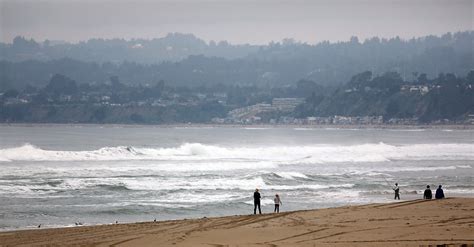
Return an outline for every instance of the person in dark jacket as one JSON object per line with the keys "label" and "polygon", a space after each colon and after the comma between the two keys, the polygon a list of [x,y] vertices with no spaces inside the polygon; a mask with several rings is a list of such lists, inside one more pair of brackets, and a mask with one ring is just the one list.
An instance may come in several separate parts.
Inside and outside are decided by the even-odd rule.
{"label": "person in dark jacket", "polygon": [[258,206],[259,214],[263,214],[261,213],[261,209],[260,202],[261,196],[258,189],[256,189],[253,196],[254,198],[254,214],[256,214],[256,210]]}
{"label": "person in dark jacket", "polygon": [[437,199],[441,199],[445,198],[443,190],[441,187],[443,186],[441,185],[439,185],[438,189],[436,191],[435,198]]}
{"label": "person in dark jacket", "polygon": [[432,199],[432,192],[429,185],[428,184],[426,189],[425,189],[423,198],[425,199],[429,199],[428,200]]}
{"label": "person in dark jacket", "polygon": [[399,191],[400,191],[398,184],[399,183],[395,183],[395,185],[392,189],[394,190],[395,194],[394,199],[396,199],[400,200],[400,195]]}

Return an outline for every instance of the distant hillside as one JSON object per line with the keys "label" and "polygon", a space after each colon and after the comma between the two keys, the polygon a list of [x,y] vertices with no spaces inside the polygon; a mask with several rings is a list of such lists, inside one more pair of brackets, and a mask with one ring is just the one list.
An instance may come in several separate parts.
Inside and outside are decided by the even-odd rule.
{"label": "distant hillside", "polygon": [[287,86],[277,87],[236,86],[219,84],[214,86],[193,88],[173,85],[168,85],[163,81],[144,86],[140,85],[131,86],[121,83],[117,76],[110,77],[107,84],[90,84],[78,83],[67,76],[55,74],[45,87],[39,88],[28,86],[22,91],[12,89],[0,93],[0,122],[63,123],[143,123],[149,124],[178,123],[240,123],[325,124],[378,124],[382,123],[395,124],[416,124],[420,123],[449,124],[465,124],[474,123],[474,69],[465,77],[458,77],[451,73],[446,74],[442,73],[434,79],[428,79],[426,74],[420,74],[415,81],[404,81],[397,72],[387,72],[380,76],[373,76],[370,70],[353,76],[349,82],[338,87],[324,87],[312,81],[300,80]]}
{"label": "distant hillside", "polygon": [[354,36],[350,41],[335,43],[323,42],[315,45],[303,44],[288,40],[263,46],[241,45],[231,45],[225,42],[208,44],[192,35],[172,34],[160,39],[146,40],[91,40],[77,44],[52,44],[47,42],[39,43],[18,37],[12,44],[0,44],[0,90],[11,88],[23,89],[26,85],[43,86],[58,72],[82,83],[104,83],[112,75],[119,76],[122,82],[131,85],[153,83],[163,79],[167,84],[193,87],[218,84],[237,85],[282,86],[301,79],[311,80],[321,85],[339,85],[349,81],[352,75],[369,70],[377,76],[389,71],[399,73],[403,80],[414,80],[421,73],[426,73],[428,77],[434,78],[440,73],[452,73],[458,76],[465,76],[474,66],[474,32],[470,31],[452,34],[448,33],[440,37],[430,36],[410,40],[374,38],[361,42]]}
{"label": "distant hillside", "polygon": [[307,98],[306,102],[299,107],[295,113],[296,117],[321,116],[382,116],[386,119],[416,119],[421,122],[433,122],[446,119],[453,120],[463,119],[469,114],[474,114],[474,71],[469,72],[465,78],[457,77],[453,74],[445,74],[441,73],[438,77],[431,80],[427,79],[425,74],[421,74],[415,81],[409,82],[403,80],[398,73],[390,72],[374,78],[369,70],[354,76],[347,84],[336,89],[333,93],[324,95],[315,91],[312,96]]}
{"label": "distant hillside", "polygon": [[12,44],[0,43],[0,59],[17,62],[29,60],[34,60],[45,61],[64,58],[70,58],[86,62],[93,62],[102,63],[106,62],[119,63],[126,61],[147,64],[154,64],[166,61],[179,61],[184,59],[191,55],[201,55],[223,57],[231,59],[246,56],[251,53],[257,51],[260,47],[249,45],[232,45],[224,41],[207,43],[191,34],[171,33],[162,38],[148,40],[140,39],[127,40],[121,39],[112,39],[108,40],[100,39],[91,39],[85,42],[74,44],[63,42],[46,41],[41,43],[18,36],[14,39]]}

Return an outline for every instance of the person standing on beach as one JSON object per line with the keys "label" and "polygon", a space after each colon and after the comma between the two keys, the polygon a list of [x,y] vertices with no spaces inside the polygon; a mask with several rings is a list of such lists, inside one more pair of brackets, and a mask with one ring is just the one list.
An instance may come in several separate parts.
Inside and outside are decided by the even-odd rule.
{"label": "person standing on beach", "polygon": [[441,187],[443,186],[441,185],[439,185],[438,189],[436,191],[435,198],[437,199],[441,199],[445,198],[443,190]]}
{"label": "person standing on beach", "polygon": [[275,209],[274,207],[274,212],[279,213],[279,208],[280,204],[282,204],[281,200],[278,194],[276,194],[274,199]]}
{"label": "person standing on beach", "polygon": [[256,210],[258,206],[259,214],[263,214],[261,212],[261,207],[260,202],[261,196],[258,189],[256,189],[253,196],[254,198],[254,214],[256,214]]}
{"label": "person standing on beach", "polygon": [[395,193],[394,199],[396,199],[400,200],[399,188],[398,183],[395,183],[395,187],[394,185],[393,189]]}
{"label": "person standing on beach", "polygon": [[426,189],[425,189],[423,198],[426,199],[431,200],[432,198],[432,192],[429,185],[428,184]]}

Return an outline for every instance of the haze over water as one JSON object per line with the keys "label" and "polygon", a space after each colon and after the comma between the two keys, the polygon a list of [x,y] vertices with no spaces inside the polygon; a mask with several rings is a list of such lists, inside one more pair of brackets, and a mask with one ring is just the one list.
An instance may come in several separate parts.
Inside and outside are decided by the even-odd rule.
{"label": "haze over water", "polygon": [[421,198],[423,190],[428,183],[435,189],[438,184],[443,184],[447,196],[474,196],[474,130],[422,129],[344,129],[278,128],[181,127],[71,125],[27,126],[0,126],[0,230],[36,227],[39,223],[46,227],[70,226],[77,222],[92,224],[144,221],[191,218],[252,213],[252,192],[259,187],[263,196],[263,212],[271,212],[274,193],[280,194],[283,202],[282,211],[392,201],[391,184],[398,182],[401,186],[401,199]]}

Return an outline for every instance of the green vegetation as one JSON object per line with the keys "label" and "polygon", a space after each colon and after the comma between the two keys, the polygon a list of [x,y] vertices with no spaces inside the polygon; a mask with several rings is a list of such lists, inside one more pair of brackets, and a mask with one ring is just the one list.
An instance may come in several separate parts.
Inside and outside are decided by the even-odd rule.
{"label": "green vegetation", "polygon": [[228,122],[235,123],[261,122],[280,123],[297,123],[307,119],[323,123],[331,122],[329,118],[337,116],[337,122],[353,121],[347,117],[364,118],[363,122],[414,123],[439,123],[444,122],[465,123],[474,112],[473,82],[474,31],[436,36],[428,36],[410,40],[373,38],[360,42],[355,36],[347,42],[332,43],[324,42],[314,45],[299,43],[290,40],[258,46],[248,45],[232,45],[226,42],[205,42],[191,35],[171,34],[161,39],[145,40],[91,40],[77,44],[46,41],[41,43],[18,36],[11,44],[0,43],[0,122],[107,123],[143,123],[147,124]]}
{"label": "green vegetation", "polygon": [[322,86],[307,80],[300,80],[292,85],[283,87],[229,86],[219,84],[214,86],[193,88],[170,86],[161,81],[145,86],[131,86],[122,84],[117,76],[112,76],[106,84],[81,84],[63,75],[54,75],[48,84],[42,88],[29,87],[20,92],[12,89],[3,92],[0,97],[0,122],[97,123],[136,123],[149,124],[192,123],[209,123],[214,118],[225,118],[228,112],[237,108],[263,103],[270,104],[274,98],[305,98],[304,102],[291,111],[282,111],[262,112],[259,116],[262,122],[267,122],[284,117],[304,119],[309,117],[352,116],[383,116],[386,121],[393,119],[414,119],[418,122],[428,123],[440,121],[464,122],[468,114],[474,113],[474,72],[472,71],[464,78],[459,78],[452,74],[442,74],[431,80],[420,74],[420,79],[413,82],[404,81],[398,73],[389,72],[379,76],[373,76],[370,70],[356,75],[347,83],[338,87]]}
{"label": "green vegetation", "polygon": [[419,82],[407,82],[402,80],[399,74],[391,72],[372,78],[372,73],[368,71],[352,77],[351,81],[324,98],[312,96],[305,101],[307,102],[297,109],[296,116],[300,117],[315,116],[330,116],[334,115],[351,116],[382,116],[386,119],[395,118],[416,118],[423,122],[431,122],[444,119],[453,120],[463,119],[468,114],[474,113],[474,71],[470,72],[466,78],[458,78],[452,74],[441,74],[432,80],[424,79],[423,83]]}
{"label": "green vegetation", "polygon": [[14,89],[22,90],[28,85],[39,87],[46,85],[54,74],[62,74],[80,83],[99,84],[104,83],[113,75],[118,76],[123,83],[129,85],[145,85],[164,80],[170,85],[187,87],[212,86],[217,84],[268,87],[281,87],[302,79],[326,86],[334,86],[346,83],[354,75],[363,71],[371,71],[377,76],[389,71],[397,72],[405,80],[413,81],[418,78],[418,73],[424,73],[431,78],[436,77],[441,72],[464,76],[473,68],[474,31],[463,32],[405,40],[399,38],[385,39],[374,38],[363,41],[353,38],[349,41],[335,43],[323,42],[313,45],[288,41],[259,46],[243,45],[232,45],[225,42],[215,43],[207,43],[191,35],[171,34],[161,39],[145,40],[91,40],[77,44],[46,42],[40,43],[20,37],[16,38],[12,44],[0,43],[0,90]]}

